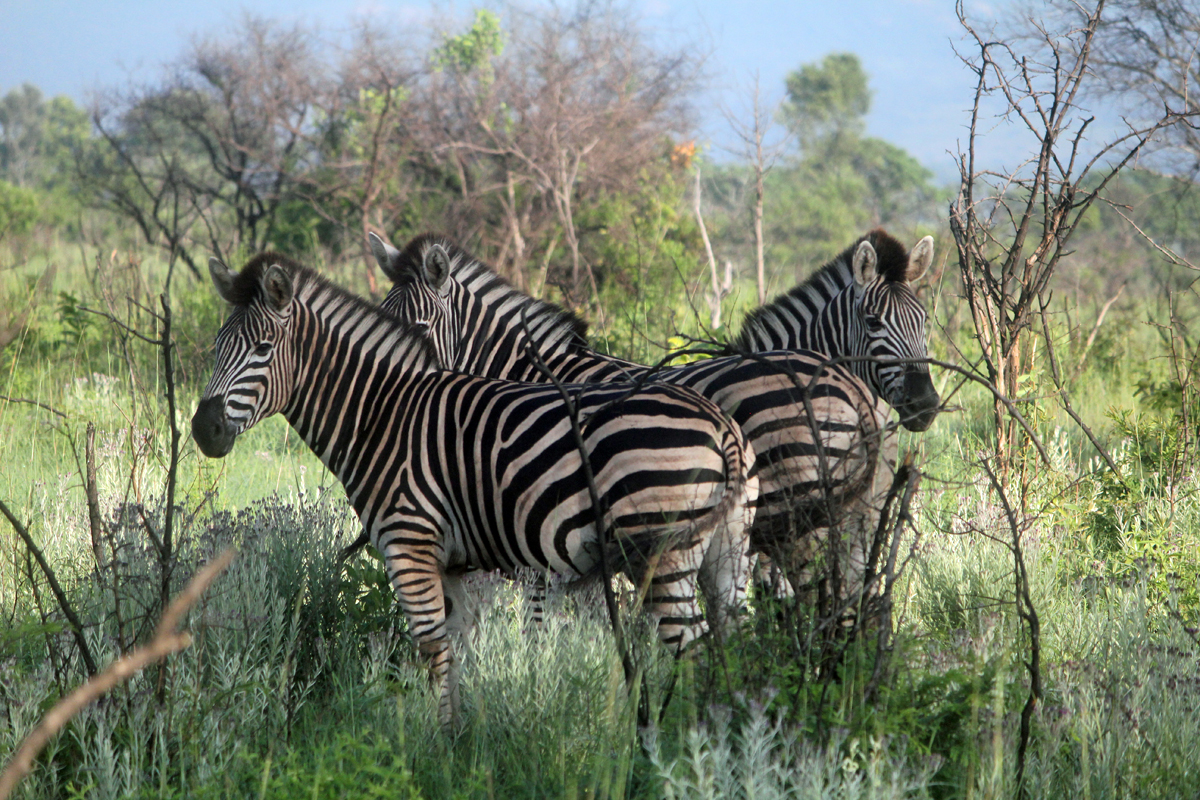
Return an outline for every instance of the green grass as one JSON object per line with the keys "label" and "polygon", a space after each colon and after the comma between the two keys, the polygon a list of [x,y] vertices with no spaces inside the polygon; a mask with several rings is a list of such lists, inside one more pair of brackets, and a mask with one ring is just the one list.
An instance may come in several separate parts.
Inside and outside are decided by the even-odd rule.
{"label": "green grass", "polygon": [[[221,461],[204,459],[187,439],[188,421],[207,375],[210,342],[223,312],[207,284],[176,276],[180,365],[178,424],[184,435],[178,488],[176,588],[226,544],[239,547],[239,557],[188,619],[196,643],[160,668],[150,668],[74,719],[52,744],[17,797],[631,797],[974,798],[1013,797],[1019,716],[1028,694],[1028,634],[1015,615],[1007,522],[977,463],[989,430],[990,400],[976,387],[966,386],[930,432],[904,440],[921,452],[926,476],[916,511],[920,536],[898,587],[892,655],[872,697],[865,695],[876,666],[873,642],[850,650],[837,682],[822,681],[803,643],[767,602],[757,605],[746,632],[724,651],[707,645],[677,668],[637,614],[626,617],[645,679],[630,696],[605,616],[594,594],[553,595],[547,627],[535,636],[525,629],[521,588],[485,575],[474,581],[481,621],[464,659],[462,726],[451,740],[437,730],[432,692],[376,558],[363,554],[341,567],[336,552],[359,533],[341,490],[280,418],[258,425]],[[1181,451],[1169,411],[1140,407],[1136,381],[1167,376],[1156,333],[1131,312],[1113,321],[1072,386],[1077,408],[1113,451],[1126,483],[1107,477],[1086,439],[1047,401],[1030,411],[1054,463],[1030,472],[1021,522],[1032,597],[1041,621],[1043,699],[1035,713],[1026,773],[1030,797],[1194,797],[1195,765],[1200,762],[1200,651],[1193,628],[1200,613],[1200,512],[1195,499],[1195,461],[1172,472],[1171,456]],[[33,310],[24,336],[0,353],[0,394],[43,402],[66,415],[0,400],[0,496],[27,522],[87,627],[89,644],[102,663],[147,637],[157,607],[159,571],[137,509],[160,526],[169,438],[157,352],[142,342],[121,343],[109,322],[77,315],[78,305],[99,304],[103,278],[64,268]],[[58,697],[82,681],[80,658],[45,585],[6,526],[0,529],[0,753],[9,753]],[[96,568],[78,464],[88,422],[96,426],[100,502],[111,532],[117,567]],[[44,261],[0,273],[0,300],[34,297]],[[638,727],[641,686],[656,718],[672,685],[672,698],[657,725]],[[139,261],[147,286],[160,286],[164,265]],[[1111,408],[1137,412],[1120,426],[1107,416]],[[112,267],[111,284],[119,290],[132,280]]]}

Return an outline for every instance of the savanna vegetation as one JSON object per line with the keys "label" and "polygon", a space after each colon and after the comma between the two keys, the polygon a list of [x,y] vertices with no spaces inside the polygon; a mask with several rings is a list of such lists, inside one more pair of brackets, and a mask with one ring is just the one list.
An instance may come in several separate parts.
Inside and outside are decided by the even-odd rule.
{"label": "savanna vegetation", "polygon": [[[1175,0],[1094,4],[1049,3],[1039,21],[1017,18],[986,32],[963,13],[962,58],[978,77],[955,186],[937,186],[930,171],[894,144],[865,134],[870,79],[853,53],[799,65],[783,86],[750,89],[746,113],[728,115],[743,148],[723,156],[699,146],[694,114],[707,76],[689,52],[660,49],[625,9],[601,4],[479,12],[417,36],[365,26],[335,49],[307,28],[256,18],[196,39],[158,83],[115,89],[87,106],[12,86],[0,101],[0,623],[0,751],[7,758],[58,699],[149,639],[169,601],[198,569],[232,546],[237,557],[189,612],[190,646],[117,685],[55,735],[13,797],[800,797],[805,798],[1196,797],[1200,751],[1200,505],[1198,501],[1195,252],[1200,245],[1192,45],[1200,28],[1200,8]],[[882,626],[834,633],[800,601],[757,596],[742,635],[675,663],[634,611],[624,615],[635,679],[627,679],[598,590],[552,592],[545,629],[527,630],[522,586],[485,574],[473,580],[481,617],[463,672],[463,722],[454,738],[438,731],[433,694],[377,558],[365,550],[343,563],[338,552],[360,533],[340,487],[279,417],[256,426],[225,460],[205,460],[186,435],[225,312],[203,270],[210,254],[235,265],[264,247],[286,252],[374,300],[387,291],[364,238],[373,230],[399,244],[428,229],[450,233],[522,289],[585,314],[597,347],[644,362],[737,332],[743,314],[881,224],[908,245],[932,233],[939,255],[918,289],[930,314],[930,357],[945,409],[929,432],[904,435],[915,493],[894,508]],[[997,165],[987,151],[1001,131],[1026,143],[1027,163]],[[1093,134],[1091,108],[1120,108],[1125,122]]]}

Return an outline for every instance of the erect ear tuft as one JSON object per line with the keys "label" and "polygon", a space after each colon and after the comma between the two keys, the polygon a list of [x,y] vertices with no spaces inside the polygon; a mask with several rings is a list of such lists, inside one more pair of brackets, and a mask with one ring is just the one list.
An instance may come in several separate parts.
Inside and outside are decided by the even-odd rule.
{"label": "erect ear tuft", "polygon": [[378,264],[387,277],[395,282],[400,278],[399,263],[401,252],[373,232],[368,232],[368,239],[373,254]]}
{"label": "erect ear tuft", "polygon": [[428,284],[434,289],[443,293],[448,287],[451,268],[449,255],[444,247],[438,243],[434,243],[425,250],[422,263],[423,276]]}
{"label": "erect ear tuft", "polygon": [[263,277],[263,288],[269,304],[277,311],[281,312],[287,309],[291,302],[293,293],[292,277],[278,264],[272,264],[266,271]]}
{"label": "erect ear tuft", "polygon": [[852,258],[852,272],[855,282],[861,286],[865,285],[876,277],[878,257],[874,248],[869,241],[864,240],[857,247]]}
{"label": "erect ear tuft", "polygon": [[932,236],[927,235],[916,244],[909,255],[906,277],[906,281],[910,283],[920,279],[925,273],[933,260],[934,252],[934,241]]}
{"label": "erect ear tuft", "polygon": [[210,257],[208,264],[211,278],[220,296],[229,303],[234,303],[233,285],[236,277],[235,273],[215,257]]}

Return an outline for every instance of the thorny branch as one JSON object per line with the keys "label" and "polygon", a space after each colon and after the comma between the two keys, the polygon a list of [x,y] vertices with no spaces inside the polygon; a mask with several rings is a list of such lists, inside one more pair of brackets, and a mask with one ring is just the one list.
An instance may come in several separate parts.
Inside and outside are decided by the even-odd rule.
{"label": "thorny branch", "polygon": [[[1163,106],[1149,122],[1139,125],[1126,121],[1129,130],[1099,144],[1088,158],[1081,151],[1094,118],[1083,114],[1077,103],[1093,75],[1094,46],[1107,3],[1101,0],[1089,9],[1073,4],[1067,12],[1078,21],[1071,30],[1055,31],[1032,21],[1029,54],[1019,53],[1011,40],[985,38],[969,23],[961,0],[957,6],[958,19],[978,51],[974,57],[959,56],[977,77],[966,150],[959,153],[960,191],[950,210],[950,223],[958,251],[962,283],[990,380],[1001,395],[1016,396],[1018,381],[1028,372],[1026,334],[1033,329],[1033,315],[1047,310],[1040,302],[1078,224],[1096,201],[1109,203],[1103,193],[1159,132],[1186,121],[1196,112]],[[995,94],[1005,103],[1000,117],[1015,121],[1037,141],[1037,155],[1008,173],[976,169],[976,152],[979,123],[985,99]],[[997,401],[994,411],[1000,469],[1012,469],[1019,449],[1009,410]]]}
{"label": "thorny branch", "polygon": [[1018,616],[1029,628],[1029,659],[1025,664],[1030,680],[1030,691],[1021,713],[1020,732],[1017,758],[1016,781],[1019,799],[1027,797],[1028,791],[1024,783],[1025,762],[1031,731],[1032,716],[1042,696],[1040,665],[1040,618],[1030,596],[1029,582],[1021,546],[1021,528],[1015,511],[999,478],[987,461],[983,460],[981,464],[988,477],[993,489],[1001,502],[1010,531],[1011,539],[1007,544],[1013,556],[1014,564],[1014,590]]}
{"label": "thorny branch", "polygon": [[36,400],[21,398],[16,398],[5,395],[0,395],[0,401],[33,405],[54,414],[63,419],[68,418],[65,413],[56,409],[51,406]]}
{"label": "thorny branch", "polygon": [[546,364],[537,348],[531,344],[534,340],[529,331],[526,316],[523,308],[521,321],[529,356],[543,377],[554,386],[562,398],[567,409],[573,437],[579,453],[593,513],[593,519],[599,546],[599,558],[605,601],[616,643],[621,659],[627,687],[632,688],[636,679],[636,671],[628,649],[618,606],[612,588],[613,573],[609,555],[610,532],[605,509],[595,479],[581,427],[578,409],[566,387]]}

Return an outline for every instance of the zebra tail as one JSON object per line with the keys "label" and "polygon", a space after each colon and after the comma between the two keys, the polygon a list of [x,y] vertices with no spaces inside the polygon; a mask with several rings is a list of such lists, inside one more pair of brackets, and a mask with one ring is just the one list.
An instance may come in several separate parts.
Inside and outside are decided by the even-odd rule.
{"label": "zebra tail", "polygon": [[337,562],[339,566],[343,564],[353,556],[361,549],[370,543],[370,535],[364,530],[355,541],[340,550]]}

